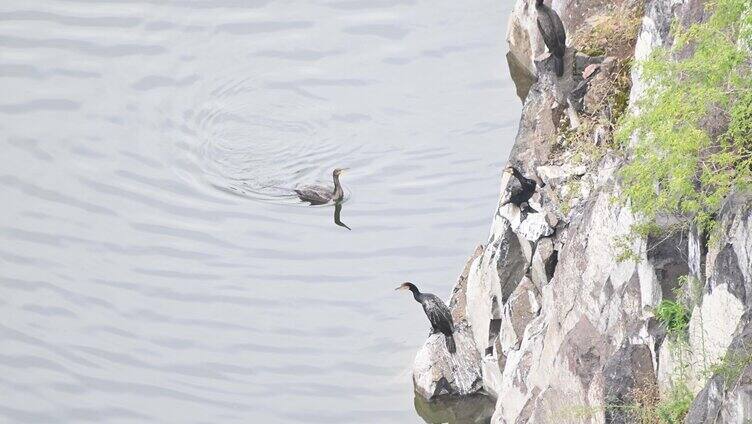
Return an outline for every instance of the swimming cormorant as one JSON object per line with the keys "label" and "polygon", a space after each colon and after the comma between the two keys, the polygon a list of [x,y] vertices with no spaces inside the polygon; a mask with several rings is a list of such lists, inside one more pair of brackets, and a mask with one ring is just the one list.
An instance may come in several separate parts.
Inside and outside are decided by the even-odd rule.
{"label": "swimming cormorant", "polygon": [[342,169],[338,168],[333,171],[334,189],[322,186],[305,186],[294,190],[302,201],[308,202],[312,205],[320,205],[332,202],[341,202],[344,196],[344,192],[340,183],[339,177],[347,168]]}
{"label": "swimming cormorant", "polygon": [[445,341],[448,351],[452,354],[456,352],[456,345],[453,337],[454,327],[451,313],[447,305],[438,297],[429,293],[421,293],[415,285],[409,282],[405,282],[394,290],[410,290],[413,294],[415,300],[421,304],[427,317],[432,327],[431,334],[438,333],[443,333],[445,337]]}
{"label": "swimming cormorant", "polygon": [[562,21],[556,12],[552,9],[544,4],[543,0],[536,0],[537,20],[537,25],[542,36],[545,44],[548,49],[554,57],[554,63],[557,76],[563,76],[564,70],[564,58],[566,46],[566,33]]}
{"label": "swimming cormorant", "polygon": [[[508,185],[508,198],[499,206],[502,206],[511,203],[520,208],[525,216],[526,216],[528,212],[537,213],[538,211],[532,208],[528,202],[535,192],[538,184],[535,180],[524,177],[516,167],[510,165],[505,168],[504,172],[510,173],[514,176],[518,183],[517,185],[512,182]],[[543,187],[546,185],[541,182],[539,187]],[[520,205],[527,203],[524,208]]]}

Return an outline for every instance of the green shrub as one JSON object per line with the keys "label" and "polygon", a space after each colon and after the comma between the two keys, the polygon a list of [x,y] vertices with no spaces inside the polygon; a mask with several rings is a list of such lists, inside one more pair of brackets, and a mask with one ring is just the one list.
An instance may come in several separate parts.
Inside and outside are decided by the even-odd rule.
{"label": "green shrub", "polygon": [[752,349],[748,346],[738,351],[734,351],[728,352],[723,356],[719,362],[711,366],[709,370],[709,375],[720,375],[724,380],[725,389],[732,387],[738,380],[742,373],[748,366],[752,365]]}
{"label": "green shrub", "polygon": [[656,307],[654,314],[667,329],[669,333],[677,335],[683,333],[688,327],[690,315],[688,309],[683,305],[674,301],[664,300]]}
{"label": "green shrub", "polygon": [[688,387],[684,383],[674,384],[674,385],[657,406],[656,411],[659,418],[659,422],[663,424],[681,424],[689,410],[694,397]]}
{"label": "green shrub", "polygon": [[[619,125],[616,138],[622,145],[633,147],[633,160],[622,169],[624,198],[630,201],[632,209],[648,221],[654,221],[658,215],[669,214],[683,218],[686,224],[694,222],[707,232],[713,229],[715,216],[724,198],[735,188],[749,188],[752,177],[752,81],[748,64],[752,57],[748,48],[752,43],[752,0],[715,0],[708,5],[714,10],[707,21],[687,28],[674,27],[675,45],[671,51],[659,49],[648,59],[638,64],[642,76],[647,83],[645,93],[637,103],[639,113],[626,116]],[[637,140],[634,145],[630,144],[633,134]]]}

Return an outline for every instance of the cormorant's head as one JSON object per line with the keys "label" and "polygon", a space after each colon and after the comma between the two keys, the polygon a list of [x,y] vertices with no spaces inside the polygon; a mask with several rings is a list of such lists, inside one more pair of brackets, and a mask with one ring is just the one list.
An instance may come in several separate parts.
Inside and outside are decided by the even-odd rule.
{"label": "cormorant's head", "polygon": [[409,282],[404,282],[406,283],[403,283],[394,290],[409,290],[415,292],[417,292],[417,287],[413,284]]}
{"label": "cormorant's head", "polygon": [[333,171],[333,176],[336,177],[337,177],[344,173],[348,168],[338,168]]}
{"label": "cormorant's head", "polygon": [[515,167],[511,165],[507,165],[504,169],[503,173],[508,173],[512,175],[516,174],[514,173],[519,173],[519,172]]}
{"label": "cormorant's head", "polygon": [[540,6],[544,4],[544,0],[536,0],[536,6]]}

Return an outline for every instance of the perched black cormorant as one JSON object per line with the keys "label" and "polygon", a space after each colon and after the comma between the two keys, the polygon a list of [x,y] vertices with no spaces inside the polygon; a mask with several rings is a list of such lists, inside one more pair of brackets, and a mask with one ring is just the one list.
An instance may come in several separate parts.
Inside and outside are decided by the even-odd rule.
{"label": "perched black cormorant", "polygon": [[440,333],[444,334],[447,348],[450,353],[456,353],[456,345],[453,337],[454,327],[451,313],[447,305],[438,297],[429,293],[421,293],[415,285],[409,282],[405,282],[394,290],[410,290],[413,294],[415,300],[421,304],[427,317],[432,327],[431,334]]}
{"label": "perched black cormorant", "polygon": [[[518,169],[510,165],[505,168],[504,172],[509,172],[513,175],[519,184],[510,183],[508,186],[508,198],[499,206],[502,206],[511,203],[520,208],[525,216],[526,216],[528,212],[537,213],[537,211],[530,206],[528,202],[535,192],[538,184],[535,180],[524,177]],[[541,182],[540,187],[544,187],[546,185]],[[524,208],[520,205],[527,204]]]}
{"label": "perched black cormorant", "polygon": [[543,0],[536,0],[537,20],[537,25],[542,35],[545,45],[554,57],[556,74],[560,77],[564,75],[564,59],[566,44],[566,33],[562,21],[556,12],[552,9],[544,4]]}
{"label": "perched black cormorant", "polygon": [[338,168],[333,171],[333,175],[334,189],[322,186],[305,186],[294,190],[302,201],[308,202],[312,205],[320,205],[332,202],[341,202],[344,196],[344,192],[340,183],[339,177],[347,168],[342,169]]}

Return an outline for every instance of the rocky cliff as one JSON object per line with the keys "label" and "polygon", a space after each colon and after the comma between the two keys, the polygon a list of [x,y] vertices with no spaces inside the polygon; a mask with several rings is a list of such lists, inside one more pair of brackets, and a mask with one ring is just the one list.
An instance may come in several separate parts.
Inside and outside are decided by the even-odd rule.
{"label": "rocky cliff", "polygon": [[[647,57],[654,48],[672,46],[671,25],[686,25],[706,19],[706,3],[700,0],[554,0],[552,6],[562,16],[572,48],[567,51],[565,77],[555,78],[536,28],[534,0],[518,0],[509,24],[509,58],[524,105],[517,138],[509,160],[527,176],[537,175],[545,184],[529,203],[538,213],[522,214],[515,205],[498,206],[487,243],[476,250],[451,294],[450,303],[460,335],[459,356],[450,357],[436,340],[429,339],[415,358],[414,380],[418,394],[428,399],[485,391],[497,399],[492,423],[601,423],[651,422],[744,423],[752,417],[752,197],[739,192],[728,197],[717,217],[720,235],[711,242],[695,228],[673,226],[668,216],[660,236],[635,236],[631,226],[637,219],[626,203],[618,200],[621,191],[619,169],[630,160],[630,151],[611,142],[615,121],[627,106],[633,111],[646,86],[638,72],[629,72],[629,59]],[[686,305],[675,318],[687,325],[674,329],[661,311],[669,305]],[[510,179],[506,173],[501,182],[501,199],[505,198]]]}

